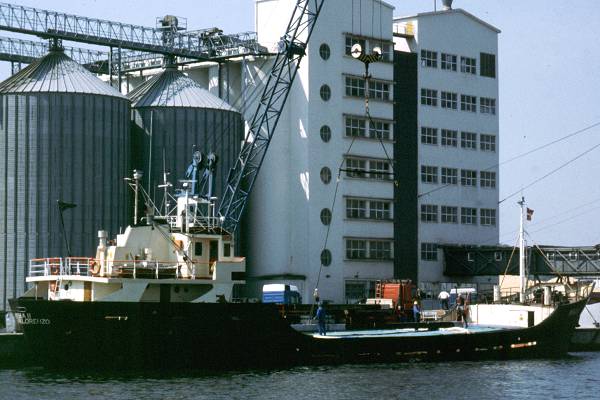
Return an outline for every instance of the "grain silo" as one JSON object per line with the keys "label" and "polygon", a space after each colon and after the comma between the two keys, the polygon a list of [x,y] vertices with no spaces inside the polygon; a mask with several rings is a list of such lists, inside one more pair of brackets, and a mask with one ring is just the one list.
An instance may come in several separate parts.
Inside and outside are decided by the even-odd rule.
{"label": "grain silo", "polygon": [[67,256],[67,252],[60,224],[57,200],[74,204],[75,208],[63,211],[64,223],[72,254],[79,256],[94,256],[97,243],[96,235],[97,229],[105,229],[114,234],[127,223],[127,189],[122,178],[128,175],[129,151],[129,100],[68,57],[57,47],[48,54],[0,84],[0,283],[0,295],[2,310],[7,308],[7,299],[20,294],[25,287],[24,277],[30,258]]}
{"label": "grain silo", "polygon": [[134,168],[144,170],[143,184],[155,198],[159,198],[162,192],[156,192],[156,188],[163,180],[163,171],[170,171],[170,181],[178,187],[177,180],[184,178],[186,169],[190,163],[194,146],[204,154],[215,153],[218,158],[214,179],[214,195],[220,198],[229,172],[238,157],[243,134],[243,122],[241,114],[224,101],[213,95],[190,78],[173,66],[168,66],[163,72],[140,85],[128,95],[132,103],[133,125],[132,161]]}

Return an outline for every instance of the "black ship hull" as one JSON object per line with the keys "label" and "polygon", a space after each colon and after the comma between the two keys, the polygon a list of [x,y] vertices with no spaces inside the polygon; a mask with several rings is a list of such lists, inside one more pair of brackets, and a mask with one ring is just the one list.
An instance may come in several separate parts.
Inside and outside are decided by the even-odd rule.
{"label": "black ship hull", "polygon": [[561,305],[543,322],[531,328],[501,329],[458,334],[392,335],[358,335],[315,337],[295,331],[286,320],[280,316],[278,308],[272,304],[146,303],[129,303],[50,301],[23,298],[12,302],[26,339],[24,344],[31,360],[37,364],[57,368],[83,367],[88,368],[128,368],[235,369],[285,367],[299,365],[378,362],[504,359],[518,358],[557,357],[566,353],[585,301]]}

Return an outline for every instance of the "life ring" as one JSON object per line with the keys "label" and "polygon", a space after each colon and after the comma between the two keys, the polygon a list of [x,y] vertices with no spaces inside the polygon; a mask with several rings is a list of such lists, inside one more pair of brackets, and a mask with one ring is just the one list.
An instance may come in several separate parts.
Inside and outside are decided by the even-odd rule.
{"label": "life ring", "polygon": [[89,271],[92,276],[95,276],[99,274],[100,272],[100,265],[95,260],[91,260],[89,266]]}

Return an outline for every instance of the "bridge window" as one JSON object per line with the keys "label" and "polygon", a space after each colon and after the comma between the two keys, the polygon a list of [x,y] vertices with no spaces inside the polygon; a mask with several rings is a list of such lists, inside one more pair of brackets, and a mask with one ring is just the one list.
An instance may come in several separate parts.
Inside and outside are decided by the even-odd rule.
{"label": "bridge window", "polygon": [[223,247],[223,256],[226,257],[231,257],[231,243],[227,242],[224,242]]}
{"label": "bridge window", "polygon": [[203,253],[203,246],[202,242],[195,242],[194,245],[194,256],[199,257],[201,257]]}

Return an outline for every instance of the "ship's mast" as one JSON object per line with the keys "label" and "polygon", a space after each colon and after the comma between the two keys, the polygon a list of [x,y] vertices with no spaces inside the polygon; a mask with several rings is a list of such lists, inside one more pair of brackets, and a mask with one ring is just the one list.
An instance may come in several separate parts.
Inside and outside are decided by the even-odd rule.
{"label": "ship's mast", "polygon": [[520,205],[520,219],[519,242],[519,272],[520,290],[520,294],[519,299],[520,303],[524,303],[525,301],[526,280],[525,265],[525,250],[524,227],[524,213],[525,201],[523,196],[521,200],[517,203]]}

